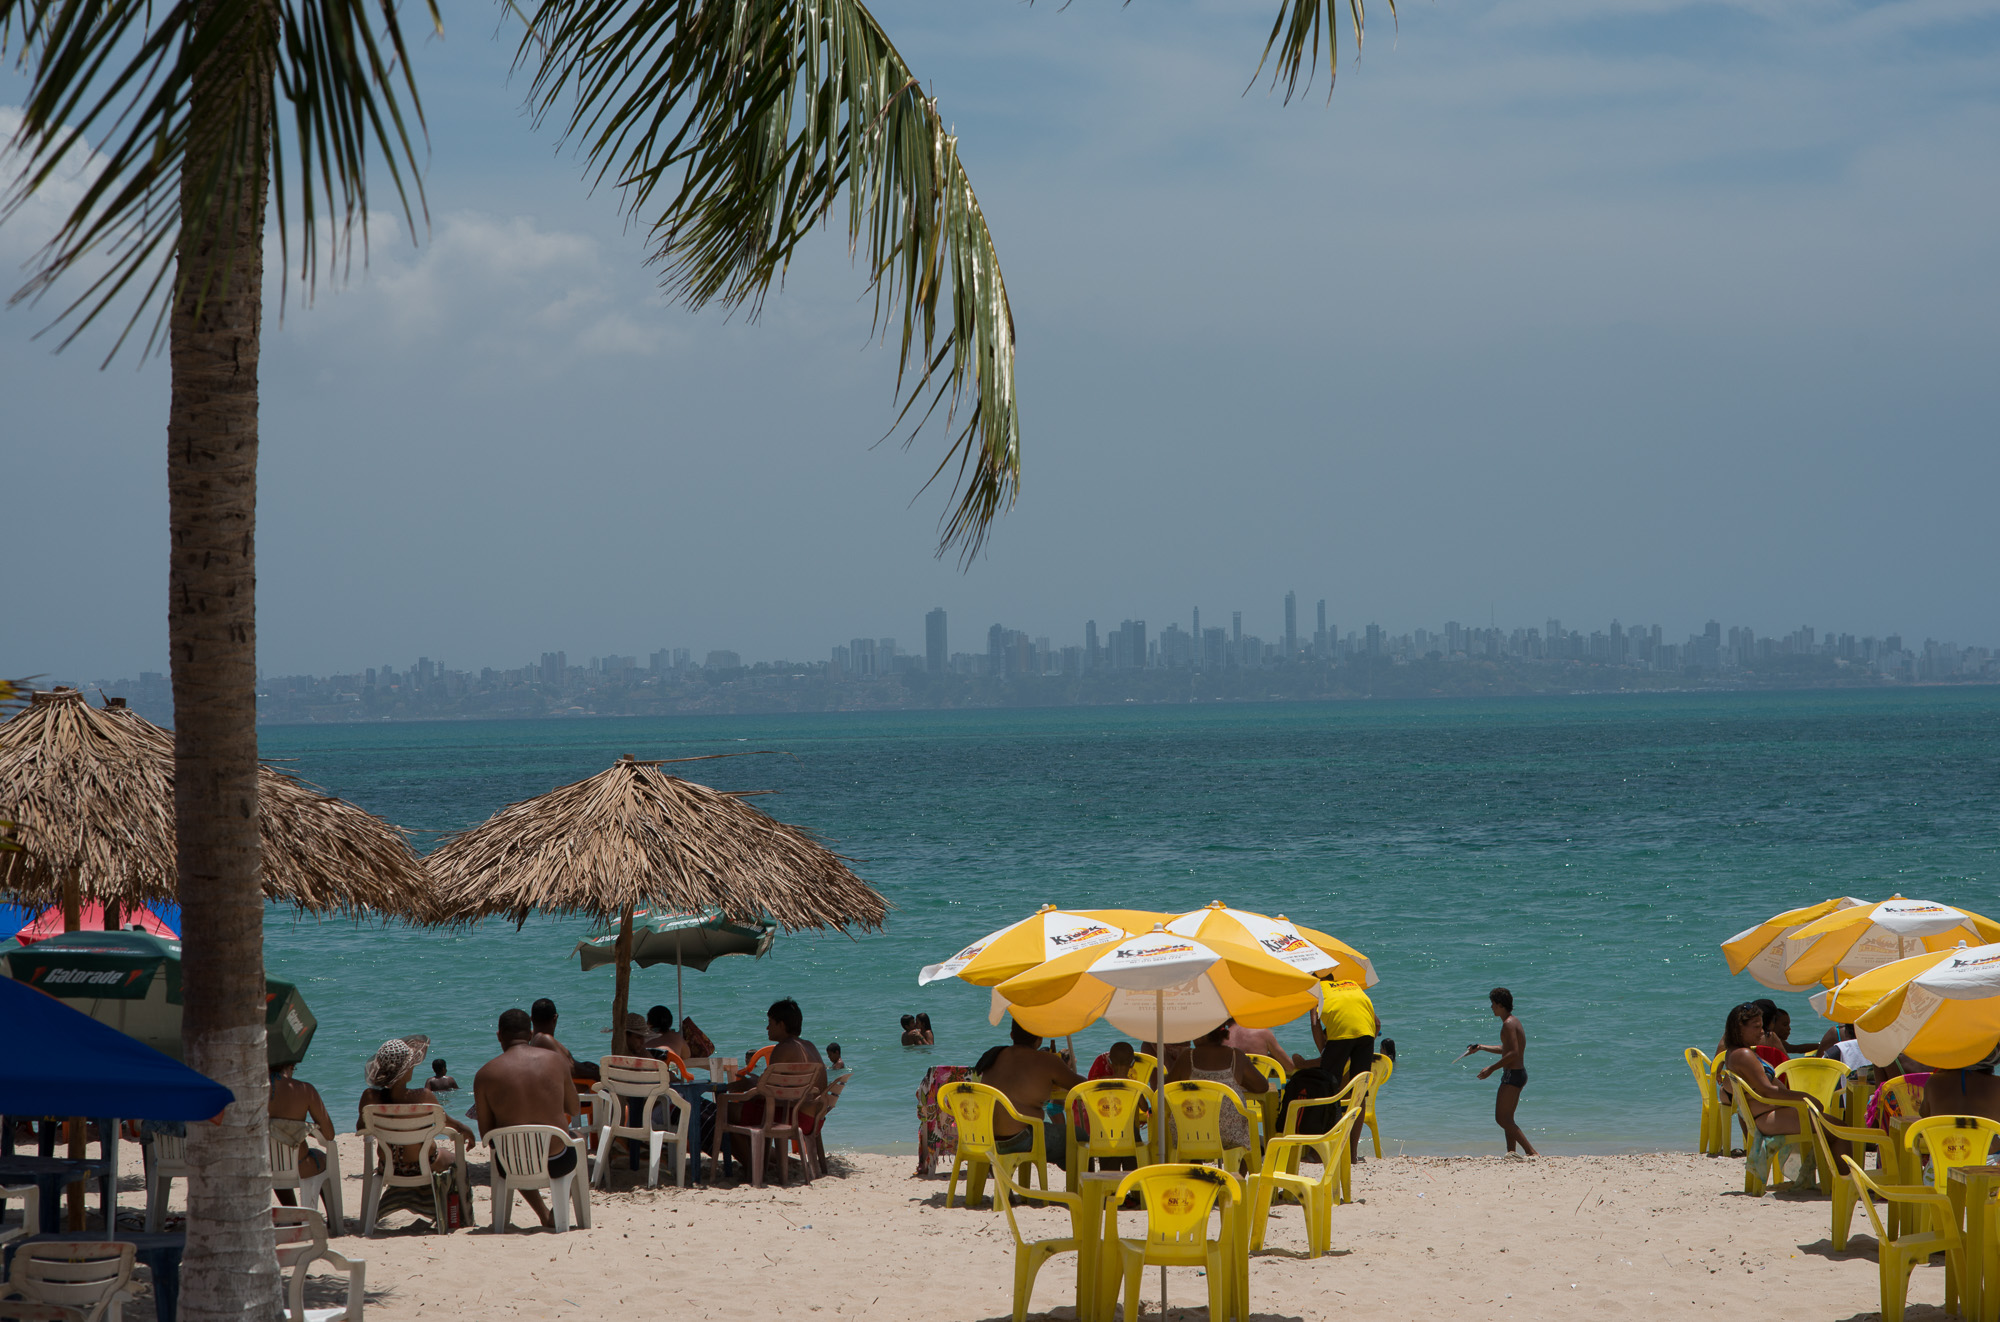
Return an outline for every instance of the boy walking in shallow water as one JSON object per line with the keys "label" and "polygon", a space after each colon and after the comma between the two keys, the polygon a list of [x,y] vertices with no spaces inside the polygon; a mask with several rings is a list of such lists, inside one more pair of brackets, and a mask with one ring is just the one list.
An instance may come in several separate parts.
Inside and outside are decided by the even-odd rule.
{"label": "boy walking in shallow water", "polygon": [[1510,990],[1497,986],[1488,994],[1493,1015],[1502,1020],[1501,1041],[1498,1045],[1472,1044],[1467,1051],[1491,1052],[1501,1058],[1480,1072],[1478,1078],[1485,1079],[1496,1070],[1502,1071],[1495,1103],[1495,1119],[1505,1135],[1508,1154],[1514,1153],[1517,1145],[1526,1156],[1537,1156],[1536,1151],[1516,1122],[1515,1113],[1520,1094],[1527,1082],[1525,1063],[1525,1029],[1513,1013],[1513,1000]]}

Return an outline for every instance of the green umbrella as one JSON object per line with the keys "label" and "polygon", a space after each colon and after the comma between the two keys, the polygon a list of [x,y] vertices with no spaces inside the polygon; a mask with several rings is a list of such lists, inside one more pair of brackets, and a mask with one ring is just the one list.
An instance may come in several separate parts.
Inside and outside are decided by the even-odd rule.
{"label": "green umbrella", "polygon": [[[776,924],[764,916],[752,927],[730,921],[718,907],[694,913],[639,909],[633,912],[631,957],[641,968],[670,963],[677,967],[677,1015],[682,1011],[679,969],[690,968],[705,972],[714,959],[728,955],[747,955],[759,959],[767,953],[776,933]],[[587,936],[576,947],[585,970],[616,961],[620,924],[615,920]]]}
{"label": "green umbrella", "polygon": [[[71,1007],[168,1055],[181,1061],[182,981],[181,942],[144,932],[72,932],[0,955],[7,975],[67,1002]],[[266,979],[267,1056],[272,1067],[302,1061],[316,1029],[316,1021],[294,983]]]}

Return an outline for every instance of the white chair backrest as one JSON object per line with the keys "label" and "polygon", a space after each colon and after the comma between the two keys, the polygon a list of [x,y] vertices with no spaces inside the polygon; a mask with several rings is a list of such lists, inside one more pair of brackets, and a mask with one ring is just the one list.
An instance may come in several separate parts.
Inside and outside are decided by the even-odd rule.
{"label": "white chair backrest", "polygon": [[415,1147],[420,1175],[400,1176],[395,1173],[395,1162],[391,1160],[386,1178],[390,1184],[408,1184],[428,1180],[432,1173],[432,1139],[448,1129],[445,1110],[441,1104],[408,1103],[364,1106],[361,1111],[362,1133],[396,1149]]}
{"label": "white chair backrest", "polygon": [[560,1128],[544,1125],[522,1125],[495,1129],[485,1134],[485,1140],[495,1157],[504,1168],[507,1182],[517,1186],[525,1182],[548,1180],[551,1141],[568,1142],[569,1134]]}
{"label": "white chair backrest", "polygon": [[298,1173],[298,1149],[296,1145],[284,1142],[276,1134],[267,1135],[271,1171],[274,1178],[296,1177]]}
{"label": "white chair backrest", "polygon": [[100,1304],[128,1286],[134,1269],[136,1251],[133,1244],[115,1242],[71,1243],[28,1243],[17,1249],[8,1284],[25,1298],[38,1302],[86,1308]]}
{"label": "white chair backrest", "polygon": [[651,1057],[605,1056],[599,1060],[600,1081],[594,1090],[620,1097],[642,1098],[668,1086],[670,1076],[665,1062]]}
{"label": "white chair backrest", "polygon": [[321,1255],[327,1249],[327,1234],[325,1222],[319,1213],[313,1209],[278,1206],[272,1209],[277,1247],[277,1257],[281,1269],[289,1269],[302,1260],[309,1261]]}
{"label": "white chair backrest", "polygon": [[[771,1062],[766,1065],[755,1091],[767,1097],[772,1105],[794,1107],[813,1093],[816,1087],[815,1077],[820,1067],[810,1062]],[[765,1126],[778,1125],[794,1119],[793,1112],[787,1110],[784,1122],[771,1106],[767,1106]]]}
{"label": "white chair backrest", "polygon": [[148,1139],[156,1165],[162,1168],[172,1168],[185,1167],[185,1136],[154,1132]]}

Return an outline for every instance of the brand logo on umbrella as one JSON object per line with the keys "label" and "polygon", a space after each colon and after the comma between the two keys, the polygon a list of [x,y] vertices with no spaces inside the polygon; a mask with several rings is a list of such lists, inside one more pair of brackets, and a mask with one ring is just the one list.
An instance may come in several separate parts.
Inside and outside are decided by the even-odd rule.
{"label": "brand logo on umbrella", "polygon": [[33,981],[50,985],[87,985],[91,986],[112,985],[135,978],[143,971],[133,971],[128,978],[126,971],[114,970],[92,970],[38,967]]}
{"label": "brand logo on umbrella", "polygon": [[1274,954],[1280,954],[1309,949],[1309,943],[1297,935],[1288,933],[1274,933],[1261,939],[1260,943]]}
{"label": "brand logo on umbrella", "polygon": [[1958,958],[1953,958],[1951,962],[1951,968],[1958,968],[1979,967],[2000,962],[2000,953],[1973,960]]}
{"label": "brand logo on umbrella", "polygon": [[1196,949],[1193,945],[1183,942],[1172,944],[1134,948],[1124,947],[1112,952],[1119,959],[1155,957],[1181,953],[1191,953]]}
{"label": "brand logo on umbrella", "polygon": [[1937,904],[1913,904],[1911,905],[1885,905],[1884,908],[1890,913],[1901,914],[1941,913],[1952,912],[1947,907]]}
{"label": "brand logo on umbrella", "polygon": [[1101,938],[1113,935],[1112,929],[1102,924],[1093,924],[1069,932],[1052,935],[1049,939],[1051,944],[1060,947],[1096,938]]}
{"label": "brand logo on umbrella", "polygon": [[970,960],[983,951],[985,942],[981,942],[967,947],[953,957],[953,961]]}

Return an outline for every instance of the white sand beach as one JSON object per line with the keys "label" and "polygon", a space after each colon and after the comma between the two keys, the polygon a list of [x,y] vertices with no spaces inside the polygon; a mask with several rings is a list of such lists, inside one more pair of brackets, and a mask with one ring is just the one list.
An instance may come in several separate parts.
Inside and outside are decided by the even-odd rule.
{"label": "white sand beach", "polygon": [[[1307,1261],[1299,1211],[1281,1207],[1251,1270],[1251,1313],[1266,1319],[1679,1316],[1757,1312],[1767,1318],[1862,1319],[1878,1314],[1876,1263],[1864,1213],[1846,1254],[1830,1250],[1828,1201],[1815,1196],[1743,1196],[1740,1160],[1658,1155],[1498,1158],[1389,1157],[1356,1168],[1354,1204],[1335,1208],[1332,1255]],[[346,1236],[336,1247],[367,1260],[368,1318],[381,1322],[453,1317],[562,1318],[672,1315],[708,1319],[858,1317],[915,1322],[1009,1316],[1013,1253],[1004,1217],[988,1209],[943,1208],[945,1180],[912,1178],[910,1157],[835,1152],[833,1173],[808,1185],[647,1190],[622,1169],[594,1199],[591,1231],[489,1233],[483,1148],[473,1150],[476,1228],[438,1236],[400,1212],[375,1239]],[[1072,1317],[1073,1258],[1056,1257],[1038,1279],[1030,1315]],[[1910,1319],[1942,1317],[1943,1266],[1915,1273]],[[1190,1269],[1169,1273],[1175,1316],[1204,1317],[1205,1283]],[[1043,1235],[1061,1234],[1062,1213],[1023,1211]],[[343,1170],[360,1170],[360,1140],[342,1138]],[[345,1196],[350,1219],[360,1208],[360,1181],[350,1173]],[[1157,1301],[1157,1273],[1148,1271],[1148,1313]],[[339,1302],[315,1289],[314,1304]]]}

